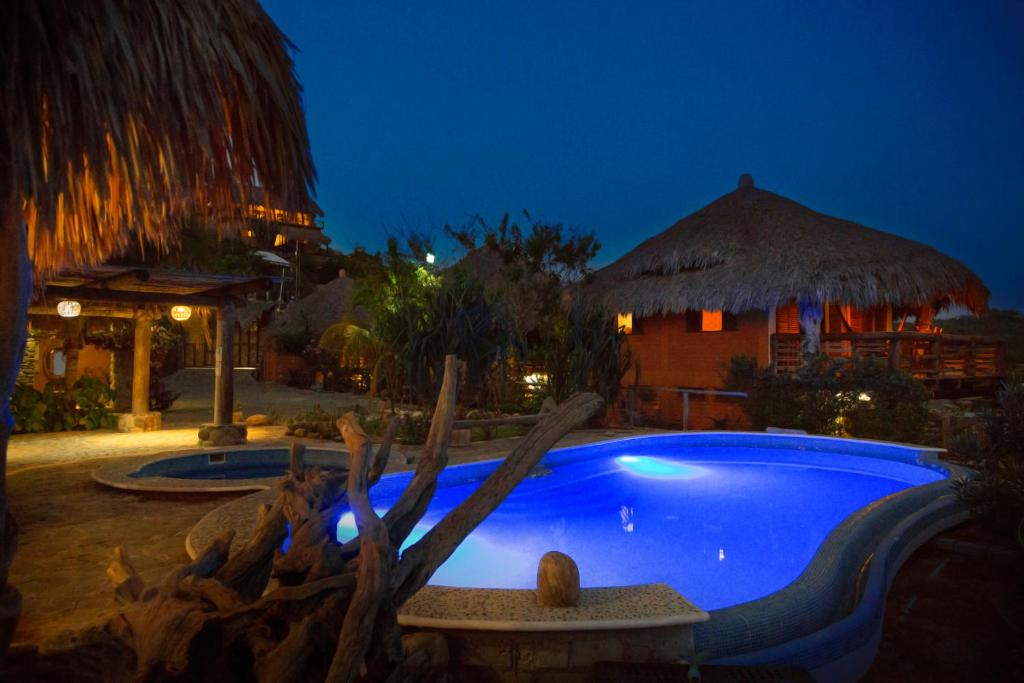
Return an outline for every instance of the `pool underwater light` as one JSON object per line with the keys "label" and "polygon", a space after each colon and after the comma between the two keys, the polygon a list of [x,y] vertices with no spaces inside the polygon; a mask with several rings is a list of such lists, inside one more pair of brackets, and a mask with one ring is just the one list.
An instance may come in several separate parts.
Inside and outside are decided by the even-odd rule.
{"label": "pool underwater light", "polygon": [[705,473],[704,468],[671,460],[647,456],[624,455],[615,458],[615,462],[628,471],[641,476],[656,478],[679,479],[698,477]]}

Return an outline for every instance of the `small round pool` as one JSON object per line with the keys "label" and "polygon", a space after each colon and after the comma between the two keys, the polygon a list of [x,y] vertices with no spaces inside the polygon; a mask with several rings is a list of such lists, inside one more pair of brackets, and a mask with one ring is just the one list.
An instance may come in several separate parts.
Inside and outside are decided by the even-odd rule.
{"label": "small round pool", "polygon": [[[667,583],[708,611],[765,597],[797,579],[831,531],[852,513],[904,489],[945,479],[948,472],[918,460],[916,448],[808,437],[716,434],[644,437],[553,451],[463,543],[433,577],[431,584],[483,588],[534,588],[538,558],[550,549],[565,553],[577,560],[583,587]],[[442,473],[437,490],[425,516],[405,544],[413,544],[446,514],[469,496],[500,463],[491,462],[450,467]],[[381,514],[393,504],[411,479],[412,472],[385,476],[371,492],[372,503]],[[352,513],[341,508],[337,530],[339,542],[357,535]]]}
{"label": "small round pool", "polygon": [[[125,490],[172,493],[218,493],[265,490],[273,487],[279,479],[287,473],[289,465],[289,448],[281,446],[275,447],[240,446],[219,450],[208,449],[155,456],[141,464],[135,459],[121,459],[106,463],[92,473],[92,479],[104,485]],[[348,455],[346,451],[326,449],[306,449],[304,459],[307,466],[317,466],[324,470],[341,473],[347,471]]]}

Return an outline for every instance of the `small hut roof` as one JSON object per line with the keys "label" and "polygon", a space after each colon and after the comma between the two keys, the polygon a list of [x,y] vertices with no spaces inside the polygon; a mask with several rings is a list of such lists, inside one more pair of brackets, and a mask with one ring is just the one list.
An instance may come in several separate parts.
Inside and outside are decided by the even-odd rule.
{"label": "small hut roof", "polygon": [[350,321],[363,325],[367,324],[369,317],[365,308],[353,302],[355,283],[350,277],[343,276],[318,287],[306,297],[292,301],[267,329],[270,336],[276,336],[280,331],[295,326],[308,327],[314,336],[318,337],[329,327],[339,322]]}
{"label": "small hut roof", "polygon": [[959,304],[979,313],[987,306],[989,292],[977,275],[958,261],[924,244],[817,212],[789,199],[754,187],[751,177],[744,175],[738,188],[645,241],[610,265],[596,272],[588,289],[589,298],[610,310],[631,311],[639,315],[682,312],[689,309],[723,309],[734,313],[777,306],[794,299],[824,303],[831,301],[866,307],[889,304],[905,306]]}

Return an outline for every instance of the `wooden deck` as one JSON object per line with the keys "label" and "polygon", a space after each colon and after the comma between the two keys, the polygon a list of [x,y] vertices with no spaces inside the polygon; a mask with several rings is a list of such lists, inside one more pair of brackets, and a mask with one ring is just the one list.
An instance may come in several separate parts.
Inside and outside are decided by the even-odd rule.
{"label": "wooden deck", "polygon": [[[1002,339],[991,337],[911,332],[875,332],[861,333],[827,334],[821,336],[822,351],[830,357],[843,359],[860,358],[873,358],[886,360],[892,368],[905,372],[927,383],[965,384],[994,383],[1005,376],[1004,343]],[[797,372],[801,366],[800,346],[802,334],[774,334],[772,338],[772,357],[779,372]]]}

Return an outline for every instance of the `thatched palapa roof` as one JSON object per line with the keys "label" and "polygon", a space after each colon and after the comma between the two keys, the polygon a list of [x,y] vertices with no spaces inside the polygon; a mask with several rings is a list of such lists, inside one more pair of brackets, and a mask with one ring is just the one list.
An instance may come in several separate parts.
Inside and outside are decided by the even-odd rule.
{"label": "thatched palapa roof", "polygon": [[644,242],[613,263],[597,271],[588,290],[589,298],[612,311],[631,311],[641,316],[704,309],[722,309],[736,313],[781,305],[793,299],[815,302],[835,302],[865,307],[889,304],[900,306],[946,306],[959,303],[977,313],[985,309],[990,294],[980,279],[963,264],[924,244],[814,211],[794,201],[755,187],[749,174],[742,176],[739,187]]}
{"label": "thatched palapa roof", "polygon": [[29,254],[38,273],[51,274],[63,267],[98,264],[124,249],[134,231],[147,243],[163,249],[177,241],[179,219],[194,212],[222,215],[261,187],[288,207],[307,205],[315,179],[303,112],[288,41],[255,0],[108,0],[104,2],[39,2],[35,0],[0,1],[0,203],[1,233],[27,225]]}

